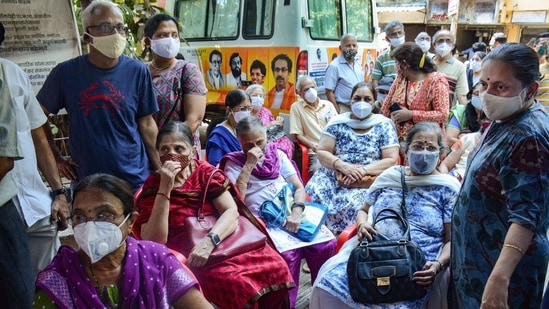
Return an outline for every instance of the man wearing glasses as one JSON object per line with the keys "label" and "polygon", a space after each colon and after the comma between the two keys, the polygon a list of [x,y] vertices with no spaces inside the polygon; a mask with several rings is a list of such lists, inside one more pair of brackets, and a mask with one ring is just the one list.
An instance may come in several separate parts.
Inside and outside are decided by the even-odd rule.
{"label": "man wearing glasses", "polygon": [[268,93],[267,107],[271,109],[276,109],[289,110],[292,104],[297,101],[297,95],[293,83],[289,82],[289,78],[292,71],[292,60],[285,54],[278,54],[271,62],[271,66],[276,84]]}
{"label": "man wearing glasses", "polygon": [[252,63],[250,67],[250,77],[253,85],[254,84],[258,84],[262,85],[264,82],[266,74],[266,67],[264,63],[259,60],[255,59]]}
{"label": "man wearing glasses", "polygon": [[378,56],[371,76],[371,82],[376,89],[380,80],[384,77],[394,80],[396,77],[395,64],[395,60],[392,56],[392,51],[405,42],[405,34],[404,25],[399,20],[395,20],[388,23],[385,27],[386,40],[390,43],[390,48],[387,48],[382,54]]}
{"label": "man wearing glasses", "polygon": [[210,66],[206,74],[206,84],[207,88],[212,89],[220,89],[225,88],[225,79],[221,71],[222,59],[222,55],[220,51],[215,49],[210,52],[209,57]]}
{"label": "man wearing glasses", "polygon": [[90,45],[89,53],[59,64],[50,73],[37,97],[47,115],[51,113],[57,114],[62,108],[68,112],[70,136],[69,147],[71,159],[67,160],[63,158],[48,134],[61,174],[75,182],[89,175],[101,172],[111,174],[130,182],[134,191],[141,186],[151,169],[155,170],[160,167],[160,161],[154,145],[158,129],[152,116],[158,109],[148,68],[140,62],[122,55],[126,46],[125,27],[123,23],[123,16],[119,8],[111,2],[103,1],[94,1],[82,12],[82,21],[84,33],[83,40]]}

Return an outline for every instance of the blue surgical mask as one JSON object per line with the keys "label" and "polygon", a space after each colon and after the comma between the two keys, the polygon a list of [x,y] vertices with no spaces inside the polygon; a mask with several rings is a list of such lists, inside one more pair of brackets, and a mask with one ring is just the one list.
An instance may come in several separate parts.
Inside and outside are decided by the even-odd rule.
{"label": "blue surgical mask", "polygon": [[424,175],[431,174],[435,169],[437,165],[439,157],[439,151],[432,152],[427,150],[417,151],[412,150],[408,150],[407,157],[409,166],[413,172],[420,175]]}
{"label": "blue surgical mask", "polygon": [[471,104],[477,109],[482,110],[482,106],[480,97],[476,96],[473,96],[471,99]]}

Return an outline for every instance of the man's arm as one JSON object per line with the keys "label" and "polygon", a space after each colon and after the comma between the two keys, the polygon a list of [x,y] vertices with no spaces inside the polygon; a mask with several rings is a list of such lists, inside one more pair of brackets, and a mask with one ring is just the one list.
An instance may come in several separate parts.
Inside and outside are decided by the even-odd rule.
{"label": "man's arm", "polygon": [[10,170],[13,169],[14,165],[14,159],[9,157],[0,157],[0,182]]}
{"label": "man's arm", "polygon": [[337,112],[339,113],[339,107],[337,103],[335,98],[334,91],[331,89],[325,89],[326,96],[328,101],[330,101],[334,106]]}
{"label": "man's arm", "polygon": [[151,114],[138,119],[138,127],[141,137],[143,140],[146,150],[151,166],[151,170],[158,170],[161,166],[161,165],[158,153],[155,147],[155,143],[158,132],[158,128]]}
{"label": "man's arm", "polygon": [[[52,190],[57,190],[63,187],[59,171],[45,132],[49,131],[51,132],[48,121],[40,127],[31,130],[31,133],[36,154],[38,166]],[[70,212],[67,197],[63,194],[59,194],[53,197],[50,221],[55,223],[59,218],[60,222],[60,229],[63,230],[68,226],[67,221]]]}

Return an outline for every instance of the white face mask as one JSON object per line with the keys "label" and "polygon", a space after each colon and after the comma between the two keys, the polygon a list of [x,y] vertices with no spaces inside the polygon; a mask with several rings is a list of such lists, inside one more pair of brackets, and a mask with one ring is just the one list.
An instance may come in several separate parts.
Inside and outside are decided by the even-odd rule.
{"label": "white face mask", "polygon": [[236,112],[233,112],[233,116],[236,123],[237,123],[241,120],[249,116],[250,116],[251,112],[249,111],[240,111]]}
{"label": "white face mask", "polygon": [[119,248],[122,242],[122,233],[120,228],[127,220],[131,216],[128,214],[122,223],[118,226],[113,223],[97,221],[98,222],[90,221],[79,224],[73,228],[75,241],[78,245],[90,258],[92,264],[100,260],[108,254]]}
{"label": "white face mask", "polygon": [[428,41],[421,41],[417,42],[416,40],[416,42],[420,47],[424,53],[428,51],[430,48],[431,43]]}
{"label": "white face mask", "polygon": [[95,37],[87,33],[93,39],[93,43],[88,43],[100,52],[106,57],[115,59],[121,56],[125,49],[126,45],[126,38],[120,34],[116,33],[106,36],[99,36]]}
{"label": "white face mask", "polygon": [[438,44],[435,48],[436,53],[441,57],[444,57],[448,55],[451,51],[452,47],[447,43],[440,43],[442,44]]}
{"label": "white face mask", "polygon": [[481,61],[473,60],[471,62],[471,69],[475,72],[476,72],[480,71],[481,67]]}
{"label": "white face mask", "polygon": [[362,119],[366,118],[372,111],[372,106],[370,103],[363,101],[358,101],[360,102],[355,102],[351,104],[351,109],[353,113],[357,118]]}
{"label": "white face mask", "polygon": [[524,102],[523,91],[525,94],[526,87],[518,95],[511,97],[502,97],[490,94],[486,91],[479,94],[481,102],[482,108],[487,117],[492,120],[501,120],[506,118],[512,115],[522,108]]}
{"label": "white face mask", "polygon": [[263,106],[264,102],[264,98],[259,96],[251,96],[251,104],[253,109],[256,110],[260,109]]}
{"label": "white face mask", "polygon": [[310,88],[304,95],[304,99],[309,103],[315,103],[317,99],[317,90],[314,88]]}
{"label": "white face mask", "polygon": [[402,37],[396,38],[390,38],[390,43],[393,48],[395,48],[401,45],[405,42],[405,38],[403,35]]}
{"label": "white face mask", "polygon": [[174,38],[170,37],[166,37],[161,39],[151,40],[151,48],[153,52],[160,56],[164,58],[170,59],[175,57],[179,51],[180,43],[179,39]]}

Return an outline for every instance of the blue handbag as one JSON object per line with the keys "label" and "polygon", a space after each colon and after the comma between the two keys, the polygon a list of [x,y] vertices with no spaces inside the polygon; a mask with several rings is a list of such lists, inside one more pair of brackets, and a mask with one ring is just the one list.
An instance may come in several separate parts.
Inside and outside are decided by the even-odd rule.
{"label": "blue handbag", "polygon": [[[284,225],[287,217],[291,214],[291,207],[294,202],[293,193],[294,195],[294,184],[288,183],[281,189],[271,201],[266,201],[261,204],[259,212],[260,218],[265,222],[268,227],[276,227],[284,229]],[[294,233],[287,231],[289,234],[303,241],[309,242],[314,239],[320,230],[326,219],[328,210],[327,206],[322,204],[311,202],[306,202],[298,232]]]}

